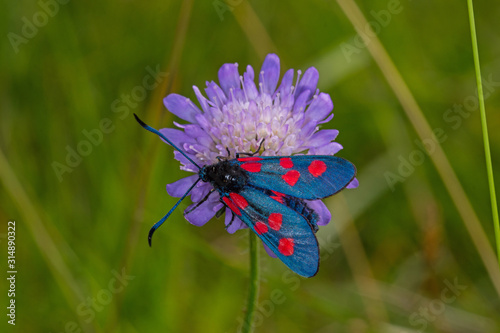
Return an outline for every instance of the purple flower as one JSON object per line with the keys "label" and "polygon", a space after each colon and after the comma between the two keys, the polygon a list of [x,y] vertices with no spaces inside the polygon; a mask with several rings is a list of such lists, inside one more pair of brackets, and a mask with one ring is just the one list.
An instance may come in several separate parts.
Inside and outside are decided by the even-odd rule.
{"label": "purple flower", "polygon": [[[242,76],[238,71],[238,64],[223,64],[218,73],[220,86],[213,81],[206,83],[205,91],[208,100],[195,85],[193,88],[201,109],[188,98],[175,94],[170,94],[163,101],[168,110],[189,123],[185,124],[174,123],[181,130],[165,128],[160,131],[200,166],[218,163],[217,156],[227,156],[227,148],[234,159],[236,152],[252,152],[258,149],[260,143],[264,139],[264,156],[285,156],[299,153],[313,155],[333,155],[343,148],[334,140],[338,134],[338,130],[327,129],[319,131],[319,125],[331,121],[333,104],[329,95],[316,89],[319,73],[314,67],[307,69],[304,74],[299,71],[294,85],[294,70],[290,69],[284,75],[279,86],[280,68],[279,57],[274,54],[268,54],[258,75],[258,87],[254,80],[255,75],[252,66],[248,65]],[[185,216],[190,223],[201,226],[208,222],[223,205],[219,200],[219,194],[215,190],[204,203]],[[175,150],[175,158],[182,163],[181,169],[196,173],[166,186],[170,196],[181,197],[198,178],[198,168]],[[327,225],[332,216],[321,200],[307,202],[319,215],[318,225]],[[192,205],[187,210],[194,206],[207,195],[212,187],[210,183],[200,182],[191,192]],[[235,216],[234,221],[227,229],[230,234],[247,226]],[[227,207],[225,223],[229,224],[232,215]],[[356,178],[346,187],[353,188],[358,186],[358,182]]]}

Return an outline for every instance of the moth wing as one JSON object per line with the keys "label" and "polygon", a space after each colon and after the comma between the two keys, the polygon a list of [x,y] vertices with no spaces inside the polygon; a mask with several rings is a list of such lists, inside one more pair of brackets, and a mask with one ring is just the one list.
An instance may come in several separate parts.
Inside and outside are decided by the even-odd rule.
{"label": "moth wing", "polygon": [[252,186],[274,191],[302,199],[312,200],[321,199],[332,195],[338,192],[347,186],[354,178],[356,174],[356,168],[352,163],[342,158],[334,156],[318,155],[301,155],[288,157],[278,156],[269,157],[263,156],[237,159],[240,167],[248,172],[248,184]]}
{"label": "moth wing", "polygon": [[277,256],[281,261],[297,274],[307,277],[315,276],[319,268],[319,247],[314,232],[314,228],[306,218],[293,209],[272,198],[263,190],[255,187],[248,186],[237,193],[230,193],[222,197],[222,201],[251,229],[255,232],[258,236]]}

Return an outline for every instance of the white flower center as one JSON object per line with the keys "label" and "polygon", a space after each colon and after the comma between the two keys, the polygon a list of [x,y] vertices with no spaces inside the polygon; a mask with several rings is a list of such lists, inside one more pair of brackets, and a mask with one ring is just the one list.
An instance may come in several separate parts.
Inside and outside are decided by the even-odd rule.
{"label": "white flower center", "polygon": [[217,162],[216,156],[227,156],[227,149],[229,149],[231,157],[235,158],[235,153],[245,152],[250,153],[257,150],[262,140],[264,139],[262,156],[289,155],[303,151],[300,147],[303,142],[299,136],[304,114],[303,110],[292,114],[293,105],[282,105],[279,94],[273,99],[268,94],[260,93],[255,100],[248,101],[247,97],[243,102],[234,98],[220,108],[214,103],[204,116],[213,128],[210,134],[215,143],[209,151],[199,152],[196,157],[211,164]]}

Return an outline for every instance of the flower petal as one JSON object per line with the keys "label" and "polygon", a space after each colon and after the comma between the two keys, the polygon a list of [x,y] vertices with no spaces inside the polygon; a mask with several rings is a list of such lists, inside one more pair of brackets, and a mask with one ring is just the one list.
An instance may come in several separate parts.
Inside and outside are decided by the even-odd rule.
{"label": "flower petal", "polygon": [[220,84],[227,97],[231,100],[231,95],[230,90],[231,88],[235,89],[240,87],[239,75],[238,70],[238,64],[228,64],[223,65],[219,70],[218,75]]}
{"label": "flower petal", "polygon": [[169,111],[177,116],[182,119],[188,121],[192,123],[196,123],[195,117],[197,114],[201,114],[201,112],[190,99],[187,98],[178,94],[173,93],[164,98],[164,104]]}
{"label": "flower petal", "polygon": [[323,146],[319,147],[310,148],[308,155],[333,155],[335,154],[342,149],[344,149],[342,145],[336,142],[331,142]]}
{"label": "flower petal", "polygon": [[317,123],[319,124],[328,123],[334,116],[334,115],[332,112],[328,117],[323,120]]}
{"label": "flower petal", "polygon": [[[199,169],[194,165],[183,155],[178,151],[174,151],[174,159],[175,159],[183,164],[183,165],[180,170],[183,170],[198,173]],[[205,164],[198,160],[194,155],[188,154],[187,154],[197,165],[201,167]]]}
{"label": "flower petal", "polygon": [[200,177],[196,174],[197,175],[192,175],[181,179],[173,183],[169,184],[167,184],[166,189],[168,194],[173,197],[180,197],[184,195],[189,188],[189,187],[193,185],[195,181]]}
{"label": "flower petal", "polygon": [[213,207],[214,212],[217,213],[220,209],[224,208],[224,204],[223,203],[219,201],[219,203]]}
{"label": "flower petal", "polygon": [[210,121],[205,116],[200,114],[201,115],[197,115],[196,118],[197,123],[199,124],[201,128],[208,132],[212,127]]}
{"label": "flower petal", "polygon": [[281,83],[277,91],[278,92],[283,96],[280,97],[284,98],[290,94],[291,92],[291,87],[293,82],[294,71],[293,69],[289,69],[284,75],[282,79]]}
{"label": "flower petal", "polygon": [[263,85],[263,91],[269,95],[273,95],[277,85],[279,79],[280,73],[280,62],[279,57],[275,54],[268,54],[265,59],[262,66],[261,71],[259,74],[259,80]]}
{"label": "flower petal", "polygon": [[[184,132],[180,130],[169,128],[164,128],[159,130],[159,132],[165,136],[167,138],[176,146],[180,149],[181,149],[184,143],[195,143],[196,141],[194,138],[188,135]],[[170,144],[167,142],[162,138],[161,138],[164,143]]]}
{"label": "flower petal", "polygon": [[209,147],[214,144],[213,143],[213,139],[198,125],[194,124],[187,124],[189,125],[184,125],[184,130],[186,135],[192,138],[195,138],[196,142],[197,142],[207,147]]}
{"label": "flower petal", "polygon": [[296,95],[297,97],[295,100],[295,102],[293,108],[293,113],[304,113],[304,111],[306,108],[307,102],[309,99],[309,90],[305,90],[307,91],[303,91],[300,95]]}
{"label": "flower petal", "polygon": [[269,256],[273,258],[277,258],[277,255],[264,243],[262,243],[266,252]]}
{"label": "flower petal", "polygon": [[193,89],[198,100],[204,112],[208,112],[207,111],[209,107],[208,101],[201,93],[198,87],[197,86],[193,86]]}
{"label": "flower petal", "polygon": [[244,80],[244,88],[247,96],[250,101],[253,101],[258,97],[259,93],[256,87],[254,80],[254,71],[252,67],[253,66],[248,65],[247,67],[247,71],[243,74]]}
{"label": "flower petal", "polygon": [[304,91],[309,90],[309,100],[315,92],[319,77],[319,74],[316,68],[312,67],[308,68],[310,69],[307,69],[297,86],[295,92],[295,96],[300,96],[300,94]]}
{"label": "flower petal", "polygon": [[207,95],[210,102],[214,103],[218,108],[222,108],[226,103],[227,102],[227,98],[223,91],[216,83],[212,81],[213,82],[207,82],[207,86],[205,89],[205,91]]}
{"label": "flower petal", "polygon": [[205,197],[213,187],[210,183],[200,182],[199,182],[197,186],[191,191],[191,198],[192,202],[198,202],[203,199],[205,198]]}
{"label": "flower petal", "polygon": [[[208,222],[215,214],[213,207],[220,201],[218,200],[219,196],[218,193],[215,192],[210,195],[208,199],[191,212],[189,214],[185,214],[184,217],[192,224],[198,226],[202,226]],[[188,207],[185,211],[189,211],[193,207],[199,203],[194,203]]]}
{"label": "flower petal", "polygon": [[307,122],[305,121],[303,121],[304,125],[301,129],[300,133],[303,138],[309,138],[318,128],[318,122],[316,121],[311,120]]}
{"label": "flower petal", "polygon": [[307,205],[311,208],[318,214],[318,218],[317,225],[322,226],[327,225],[331,220],[331,213],[327,207],[323,202],[322,200],[316,200],[312,201],[307,201]]}
{"label": "flower petal", "polygon": [[357,178],[356,177],[345,187],[349,189],[356,188],[359,186],[359,182]]}
{"label": "flower petal", "polygon": [[234,213],[228,208],[226,208],[225,217],[225,223],[227,232],[231,234],[235,233],[238,230],[246,227],[246,225],[236,216],[234,216],[234,220],[231,224],[231,220],[233,217]]}
{"label": "flower petal", "polygon": [[313,100],[307,109],[306,114],[305,112],[306,118],[306,122],[311,120],[320,121],[327,117],[333,109],[333,104],[330,95],[325,93],[320,93],[319,96],[313,98]]}
{"label": "flower petal", "polygon": [[337,136],[339,132],[338,130],[331,129],[327,129],[325,130],[321,130],[313,134],[309,140],[307,142],[307,146],[310,147],[317,147],[322,146],[329,143],[334,140]]}

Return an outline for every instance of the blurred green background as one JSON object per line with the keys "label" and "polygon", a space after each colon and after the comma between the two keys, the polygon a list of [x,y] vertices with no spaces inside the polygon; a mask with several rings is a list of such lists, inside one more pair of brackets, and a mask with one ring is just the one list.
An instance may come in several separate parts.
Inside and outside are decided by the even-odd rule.
{"label": "blurred green background", "polygon": [[[0,285],[2,326],[14,332],[236,332],[242,323],[248,284],[248,231],[226,234],[222,220],[214,219],[201,229],[191,225],[181,217],[185,202],[156,234],[153,249],[147,245],[147,231],[176,201],[165,192],[165,185],[185,176],[173,158],[172,149],[138,126],[131,113],[135,112],[155,128],[172,127],[176,119],[162,106],[162,98],[172,91],[195,99],[192,86],[204,87],[205,81],[216,80],[219,67],[226,62],[239,62],[241,71],[248,63],[258,70],[266,54],[274,51],[281,57],[281,70],[317,67],[320,73],[319,89],[332,95],[335,117],[325,128],[340,129],[338,140],[345,148],[338,154],[356,163],[361,186],[325,200],[333,215],[332,222],[317,233],[323,250],[319,275],[310,279],[299,278],[262,251],[260,304],[256,314],[257,332],[500,332],[500,273],[492,252],[493,232],[479,113],[475,104],[476,88],[466,3],[454,1],[427,2],[404,0],[357,1],[358,7],[376,31],[363,43],[352,24],[367,32],[352,1],[189,1],[43,1],[2,2],[0,13],[3,34],[1,58],[0,237],[3,281]],[[500,80],[499,5],[492,2],[476,2],[476,18],[488,116],[493,163],[497,178],[500,164]],[[7,324],[7,221],[16,220],[16,326]],[[425,128],[437,129],[445,155],[440,154]],[[68,159],[68,151],[80,149],[85,155]],[[147,76],[160,70],[155,87]],[[431,149],[430,157],[422,152],[422,139]],[[428,122],[417,116],[420,109]]]}

